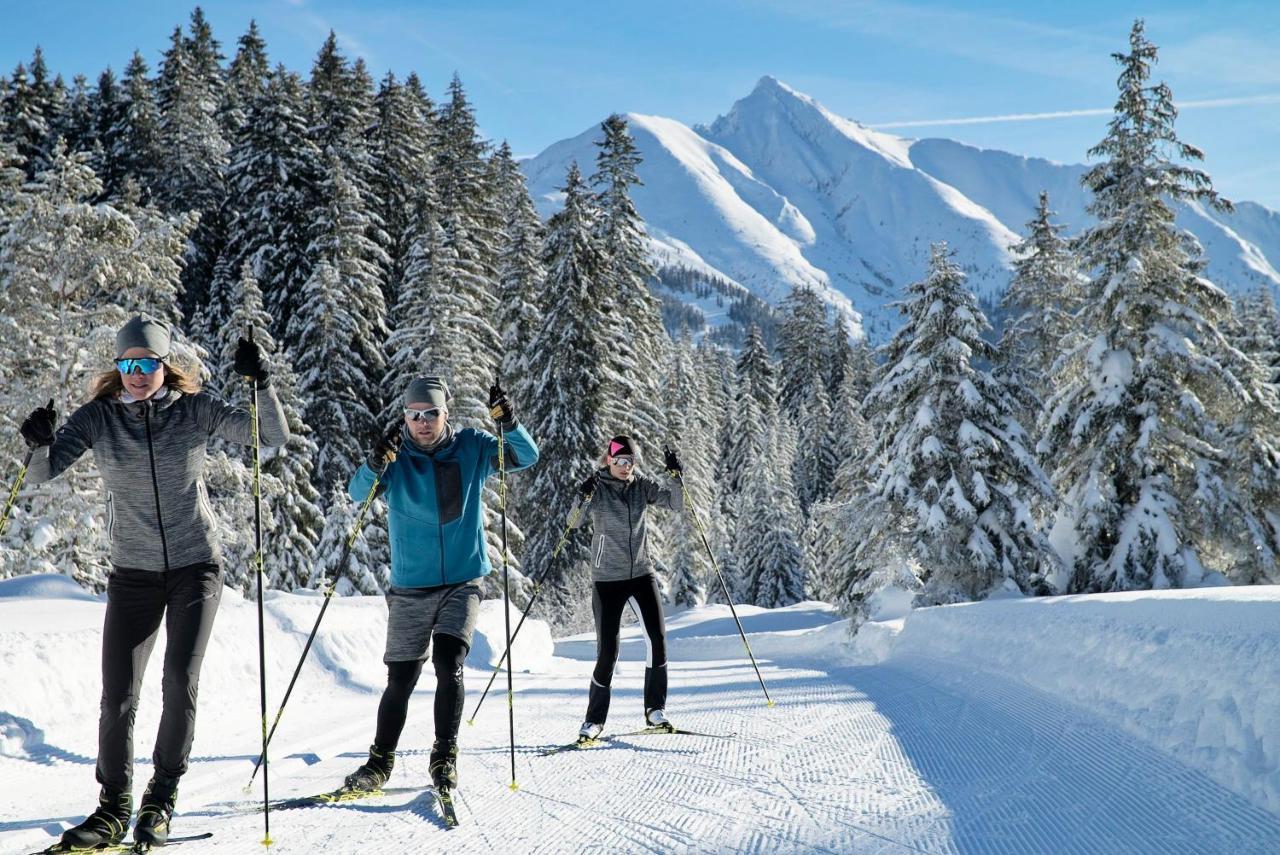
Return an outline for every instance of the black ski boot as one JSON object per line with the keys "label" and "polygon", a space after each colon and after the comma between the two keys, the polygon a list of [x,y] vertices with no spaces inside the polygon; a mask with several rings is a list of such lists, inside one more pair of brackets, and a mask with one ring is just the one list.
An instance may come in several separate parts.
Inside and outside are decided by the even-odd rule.
{"label": "black ski boot", "polygon": [[140,805],[134,829],[134,838],[136,842],[159,846],[165,845],[168,839],[170,830],[170,822],[176,802],[178,779],[156,774],[148,785]]}
{"label": "black ski boot", "polygon": [[68,851],[98,848],[120,843],[126,837],[132,812],[132,794],[127,791],[112,790],[104,787],[100,792],[98,809],[79,824],[65,831],[61,838],[61,846]]}
{"label": "black ski boot", "polygon": [[344,789],[354,792],[371,792],[379,790],[389,778],[394,766],[394,751],[381,749],[376,744],[370,746],[369,759],[353,773],[347,776],[344,782]]}
{"label": "black ski boot", "polygon": [[447,742],[442,746],[438,738],[433,744],[430,756],[430,772],[433,783],[437,788],[456,788],[458,779],[457,766],[458,747],[456,741]]}

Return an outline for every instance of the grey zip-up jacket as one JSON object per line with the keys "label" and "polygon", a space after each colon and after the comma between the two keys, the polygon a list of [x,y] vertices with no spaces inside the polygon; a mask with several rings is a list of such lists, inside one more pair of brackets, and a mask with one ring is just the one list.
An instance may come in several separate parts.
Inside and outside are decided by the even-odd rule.
{"label": "grey zip-up jacket", "polygon": [[[591,550],[593,582],[621,581],[647,575],[654,570],[647,549],[647,529],[645,519],[648,506],[655,505],[679,512],[683,510],[683,491],[660,483],[637,473],[628,482],[613,478],[607,467],[602,467],[595,472],[596,488],[587,508],[590,513],[593,535]],[[576,502],[571,511],[571,517],[578,507]],[[574,528],[583,521],[579,517]]]}
{"label": "grey zip-up jacket", "polygon": [[[220,559],[215,522],[203,481],[207,443],[214,436],[245,445],[253,443],[250,413],[203,392],[188,396],[169,388],[162,398],[128,403],[116,398],[95,399],[77,409],[57,431],[53,445],[36,449],[26,477],[34,483],[45,482],[64,472],[90,447],[105,484],[111,563],[118,566],[159,572]],[[283,446],[289,436],[283,410],[272,389],[258,391],[260,440],[263,446]]]}

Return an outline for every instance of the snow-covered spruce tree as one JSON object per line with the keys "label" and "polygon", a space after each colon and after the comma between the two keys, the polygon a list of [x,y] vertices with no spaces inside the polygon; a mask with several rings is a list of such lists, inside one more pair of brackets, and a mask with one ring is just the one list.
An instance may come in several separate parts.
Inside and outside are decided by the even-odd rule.
{"label": "snow-covered spruce tree", "polygon": [[759,328],[753,325],[736,363],[733,403],[726,405],[734,414],[724,421],[721,444],[726,460],[726,471],[722,474],[721,509],[726,516],[736,518],[735,501],[742,490],[741,486],[744,473],[763,458],[766,443],[765,428],[760,419],[774,417],[778,411],[775,372]]}
{"label": "snow-covered spruce tree", "polygon": [[1276,387],[1274,366],[1280,346],[1273,333],[1279,317],[1269,287],[1239,300],[1228,334],[1237,352],[1229,354],[1228,365],[1246,393],[1246,401],[1233,422],[1225,427],[1223,443],[1229,462],[1234,507],[1222,517],[1222,535],[1215,541],[1203,538],[1200,545],[1208,564],[1220,566],[1235,584],[1274,584],[1280,581],[1280,389]]}
{"label": "snow-covered spruce tree", "polygon": [[51,129],[51,135],[54,140],[62,139],[68,150],[74,153],[81,152],[93,152],[97,143],[94,116],[93,94],[89,89],[86,77],[78,74],[74,77],[72,87],[67,91],[65,107],[55,115]]}
{"label": "snow-covered spruce tree", "polygon": [[[47,168],[50,142],[48,80],[38,82],[25,64],[20,62],[15,68],[3,93],[3,99],[0,103],[0,127],[6,140],[13,144],[26,166],[28,178]],[[41,57],[40,67],[43,78],[43,62]],[[39,48],[35,55],[40,58]]]}
{"label": "snow-covered spruce tree", "polygon": [[386,237],[384,248],[388,257],[388,266],[383,275],[384,295],[389,307],[395,304],[410,259],[410,249],[421,222],[437,209],[432,171],[434,117],[415,92],[400,84],[393,73],[388,72],[375,98],[374,123],[370,131],[373,165],[371,188]]}
{"label": "snow-covered spruce tree", "polygon": [[[825,305],[813,287],[797,286],[783,303],[783,319],[778,331],[779,387],[781,411],[799,427],[796,466],[793,475],[802,512],[806,514],[811,504],[828,497],[836,463],[835,456],[827,441],[833,388],[827,385],[835,374],[843,375],[843,364],[838,372],[833,364],[832,343]],[[852,354],[846,340],[839,350],[846,359]]]}
{"label": "snow-covered spruce tree", "polygon": [[1089,210],[1098,222],[1079,237],[1082,266],[1092,275],[1078,320],[1083,340],[1060,361],[1039,450],[1053,465],[1052,478],[1061,500],[1053,534],[1070,574],[1058,587],[1071,591],[1109,591],[1195,584],[1203,573],[1196,545],[1198,533],[1213,532],[1231,504],[1221,431],[1241,405],[1242,389],[1216,356],[1229,350],[1219,327],[1230,308],[1226,295],[1202,276],[1203,262],[1196,241],[1175,226],[1172,203],[1186,199],[1222,206],[1207,174],[1184,163],[1202,160],[1202,152],[1180,141],[1173,130],[1177,111],[1167,85],[1149,83],[1157,52],[1137,20],[1130,35],[1130,53],[1117,55],[1120,93],[1106,137],[1089,152],[1102,160],[1081,179],[1093,195]]}
{"label": "snow-covered spruce tree", "polygon": [[360,503],[351,500],[344,487],[335,487],[328,495],[328,513],[308,587],[322,589],[332,583],[338,595],[362,594],[373,595],[381,593],[389,586],[390,570],[386,540],[385,504],[382,499],[375,500],[366,514],[359,534],[349,550],[345,544],[360,512]]}
{"label": "snow-covered spruce tree", "polygon": [[677,451],[683,467],[683,481],[690,500],[683,513],[667,521],[666,564],[670,567],[669,598],[677,606],[704,605],[713,573],[694,516],[695,508],[699,514],[711,507],[714,496],[711,480],[718,457],[715,446],[720,425],[700,406],[706,397],[703,378],[697,367],[695,351],[689,331],[684,328],[680,337],[672,346],[663,399],[671,444]]}
{"label": "snow-covered spruce tree", "polygon": [[345,283],[339,270],[326,258],[316,264],[304,290],[300,308],[291,321],[290,334],[295,343],[293,362],[298,375],[298,388],[304,404],[303,419],[314,430],[319,448],[315,459],[314,484],[326,495],[337,485],[345,485],[354,467],[367,456],[369,443],[367,437],[375,421],[364,400],[364,386],[369,382],[362,367],[352,355],[357,352],[361,326],[346,295]]}
{"label": "snow-covered spruce tree", "polygon": [[991,359],[995,350],[981,335],[990,328],[944,242],[933,246],[928,277],[907,287],[907,298],[899,305],[907,320],[888,345],[886,369],[866,400],[877,419],[877,438],[870,464],[869,494],[845,506],[852,564],[843,582],[844,602],[857,617],[864,613],[866,599],[884,579],[880,574],[905,558],[915,561],[917,602],[924,605],[977,599],[1002,586],[1014,585],[1025,592],[1040,591],[1049,550],[1032,517],[1033,502],[1051,497],[1048,481],[1025,446],[1025,433],[1014,417],[1014,403],[1009,390],[974,362]]}
{"label": "snow-covered spruce tree", "polygon": [[[297,380],[286,354],[280,350],[270,332],[272,319],[264,307],[262,293],[252,273],[252,265],[246,261],[241,270],[239,303],[221,337],[222,365],[230,367],[238,338],[252,327],[255,341],[264,353],[274,389],[281,402],[291,434],[284,448],[262,449],[265,509],[272,547],[265,557],[266,572],[271,585],[286,590],[304,586],[312,574],[318,544],[324,525],[324,516],[318,504],[319,494],[312,481],[317,445],[301,416],[297,395]],[[248,406],[248,393],[244,379],[227,373],[223,393],[226,399]],[[246,467],[252,466],[251,448],[222,446],[229,455],[238,455]],[[235,521],[239,531],[252,532],[252,516]],[[265,485],[267,478],[275,479],[269,491]]]}
{"label": "snow-covered spruce tree", "polygon": [[[115,330],[130,312],[144,309],[162,317],[176,318],[176,299],[183,248],[194,222],[189,218],[166,218],[154,209],[131,204],[123,209],[89,201],[100,197],[103,187],[86,164],[87,155],[69,156],[59,144],[52,153],[52,165],[18,196],[8,230],[0,241],[0,359],[16,378],[43,378],[39,384],[7,382],[0,391],[0,419],[10,423],[0,434],[5,459],[13,472],[22,453],[16,425],[24,415],[52,398],[61,419],[83,402],[88,379],[110,364]],[[67,573],[88,586],[100,590],[105,583],[106,555],[104,508],[93,462],[88,458],[51,483],[25,491],[5,538],[3,573],[10,575],[36,570]]]}
{"label": "snow-covered spruce tree", "polygon": [[89,164],[104,185],[104,191],[109,197],[119,190],[126,176],[116,158],[117,141],[114,135],[123,127],[123,113],[125,106],[123,91],[112,69],[108,67],[99,76],[91,97],[91,105],[93,113],[92,145],[87,149],[90,153]]}
{"label": "snow-covered spruce tree", "polygon": [[266,44],[259,31],[255,21],[251,20],[248,29],[238,40],[236,54],[229,65],[218,111],[218,119],[225,138],[233,143],[244,131],[254,104],[265,92],[271,76],[271,70],[267,55]]}
{"label": "snow-covered spruce tree", "polygon": [[0,237],[4,234],[11,218],[20,205],[19,197],[24,180],[24,171],[22,161],[12,143],[0,139]]}
{"label": "snow-covered spruce tree", "polygon": [[[320,186],[321,207],[314,213],[307,255],[315,263],[327,263],[337,274],[339,299],[344,303],[347,317],[353,325],[353,336],[346,340],[345,360],[353,363],[363,380],[352,389],[362,403],[360,410],[352,414],[349,426],[354,433],[353,440],[363,446],[371,442],[381,431],[375,415],[382,410],[385,393],[382,384],[386,367],[385,346],[388,335],[387,314],[380,278],[388,260],[381,247],[370,234],[371,223],[378,218],[368,208],[356,185],[349,178],[339,159],[331,158],[326,163],[326,175]],[[293,350],[295,364],[300,364],[303,342],[297,335],[303,332],[301,327],[290,328],[285,336]],[[316,405],[308,381],[303,380],[303,395]],[[317,423],[318,435],[322,443],[329,439]]]}
{"label": "snow-covered spruce tree", "polygon": [[734,543],[737,575],[741,581],[742,601],[770,608],[794,604],[804,598],[806,588],[804,551],[802,545],[803,519],[796,501],[792,470],[795,464],[796,436],[791,423],[785,416],[775,415],[768,424],[766,454],[745,474]]}
{"label": "snow-covered spruce tree", "polygon": [[156,84],[156,97],[160,118],[158,141],[163,158],[162,170],[155,178],[154,190],[160,206],[170,212],[196,211],[200,216],[199,224],[191,239],[183,274],[183,304],[189,313],[205,302],[222,238],[218,213],[227,192],[223,176],[230,147],[216,118],[223,85],[217,42],[213,40],[199,6],[192,14],[192,38],[186,39],[177,27],[173,32],[169,49],[165,52]]}
{"label": "snow-covered spruce tree", "polygon": [[595,209],[575,163],[566,176],[564,207],[548,223],[543,262],[547,272],[547,303],[543,323],[528,345],[529,399],[538,403],[528,408],[527,425],[540,447],[541,457],[535,476],[522,489],[521,518],[529,521],[524,563],[533,575],[545,572],[544,591],[538,609],[558,628],[584,626],[589,608],[589,550],[585,527],[573,533],[553,566],[548,561],[567,522],[577,487],[595,467],[595,451],[604,438],[602,372],[612,343],[605,339],[597,317],[599,276],[604,266],[603,256],[593,237]]}
{"label": "snow-covered spruce tree", "polygon": [[311,268],[308,229],[313,218],[322,174],[319,152],[307,137],[302,86],[298,77],[280,66],[270,79],[265,92],[250,105],[249,118],[231,153],[227,174],[228,194],[221,217],[227,227],[228,241],[221,254],[205,315],[210,331],[220,330],[235,309],[239,274],[245,261],[251,261],[264,295],[265,307],[274,319],[273,335],[288,345],[286,329],[300,302]]}
{"label": "snow-covered spruce tree", "polygon": [[596,190],[596,240],[608,259],[602,275],[602,321],[613,344],[609,369],[612,376],[604,387],[608,431],[635,436],[644,448],[650,448],[667,435],[660,403],[662,398],[660,373],[666,362],[670,341],[661,320],[660,301],[649,290],[648,283],[654,274],[649,262],[644,223],[631,197],[631,188],[642,184],[637,172],[642,159],[622,115],[612,114],[601,125],[603,138],[594,142],[598,149],[596,169],[589,182]]}
{"label": "snow-covered spruce tree", "polygon": [[494,155],[494,165],[504,216],[503,242],[500,255],[497,327],[503,356],[499,371],[503,380],[514,388],[526,388],[529,377],[525,348],[541,324],[540,303],[544,300],[545,272],[541,257],[544,234],[543,225],[526,187],[524,176],[505,141]]}
{"label": "snow-covered spruce tree", "polygon": [[148,77],[148,67],[140,52],[135,51],[121,81],[121,104],[118,111],[114,111],[119,121],[104,136],[104,145],[111,144],[107,155],[114,164],[118,182],[105,188],[112,197],[124,192],[125,183],[132,181],[142,189],[142,201],[148,201],[154,196],[162,171],[166,168],[161,146],[161,120],[153,83]]}
{"label": "snow-covered spruce tree", "polygon": [[998,351],[998,369],[1010,384],[1026,391],[1026,404],[1019,412],[1028,427],[1033,424],[1051,390],[1050,383],[1054,362],[1078,342],[1078,329],[1073,317],[1082,302],[1084,277],[1080,274],[1069,242],[1059,235],[1067,226],[1053,222],[1047,192],[1041,192],[1035,217],[1027,223],[1027,237],[1012,248],[1015,255],[1014,272],[1009,288],[1002,299],[1002,305],[1009,316]]}

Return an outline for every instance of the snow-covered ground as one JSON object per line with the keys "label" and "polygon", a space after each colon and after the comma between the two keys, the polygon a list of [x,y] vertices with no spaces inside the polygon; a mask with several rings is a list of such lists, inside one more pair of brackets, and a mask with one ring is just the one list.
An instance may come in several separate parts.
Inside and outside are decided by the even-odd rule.
{"label": "snow-covered ground", "polygon": [[[807,603],[780,610],[739,609],[775,704],[767,708],[726,606],[712,606],[670,616],[671,716],[680,726],[733,737],[627,736],[595,749],[539,758],[538,750],[571,740],[581,719],[594,645],[589,635],[550,643],[543,625],[528,625],[529,641],[516,655],[517,791],[510,789],[504,678],[471,728],[463,724],[459,829],[445,832],[425,787],[431,732],[430,679],[416,692],[390,792],[377,800],[271,813],[274,852],[881,852],[1273,853],[1280,851],[1277,750],[1280,733],[1280,589],[1257,588],[992,602],[918,611],[904,619],[871,625],[851,645],[844,622],[825,604]],[[92,806],[102,602],[56,576],[0,582],[0,853],[37,850]],[[259,736],[255,606],[227,591],[205,667],[197,738],[180,797],[174,833],[214,832],[211,840],[182,846],[180,852],[262,852],[261,789],[245,794]],[[314,793],[334,787],[364,757],[381,686],[385,607],[378,598],[335,600],[273,745],[272,798]],[[268,604],[270,693],[273,711],[320,603],[316,597],[274,594]],[[625,632],[609,732],[624,732],[640,726],[644,644],[631,626]],[[468,673],[468,717],[487,679],[502,607],[488,605]],[[149,774],[147,755],[159,714],[157,655],[137,723],[138,792]]]}

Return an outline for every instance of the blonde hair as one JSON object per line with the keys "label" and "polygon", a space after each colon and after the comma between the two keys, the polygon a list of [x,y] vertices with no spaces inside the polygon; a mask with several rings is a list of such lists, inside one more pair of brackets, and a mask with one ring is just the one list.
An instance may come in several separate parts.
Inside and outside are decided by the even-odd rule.
{"label": "blonde hair", "polygon": [[[164,367],[165,374],[164,385],[170,389],[175,390],[187,395],[194,395],[202,390],[198,378],[177,365],[165,362]],[[125,390],[119,370],[112,369],[96,376],[91,382],[89,392],[92,400],[116,397]]]}

